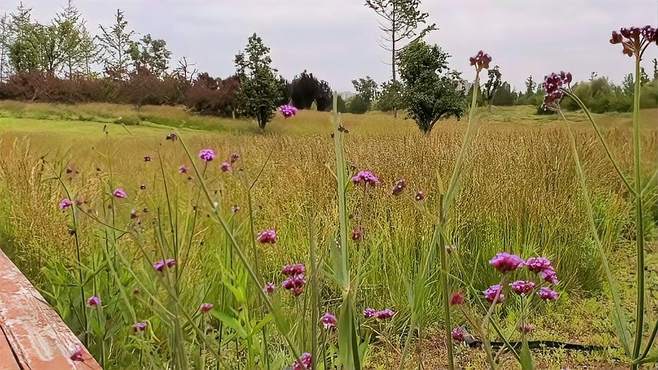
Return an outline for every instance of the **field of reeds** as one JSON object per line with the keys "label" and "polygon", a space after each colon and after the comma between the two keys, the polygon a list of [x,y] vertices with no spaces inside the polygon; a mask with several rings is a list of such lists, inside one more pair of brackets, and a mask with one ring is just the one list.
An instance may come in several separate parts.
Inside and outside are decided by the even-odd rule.
{"label": "field of reeds", "polygon": [[[326,312],[342,317],[346,296],[353,304],[354,349],[365,368],[441,368],[446,360],[441,300],[449,293],[441,289],[439,256],[433,241],[443,196],[466,132],[464,120],[443,122],[428,135],[419,133],[413,122],[381,113],[340,116],[340,130],[336,130],[330,113],[302,111],[293,119],[276,118],[263,134],[253,122],[193,116],[176,107],[144,107],[138,112],[128,106],[94,104],[70,106],[5,102],[0,104],[0,242],[3,249],[39,289],[105,368],[285,368],[304,352],[314,353],[322,369],[341,365],[342,321],[336,331],[317,324]],[[550,258],[560,278],[560,299],[537,307],[531,341],[535,341],[537,367],[591,366],[608,368],[624,365],[622,351],[612,331],[609,289],[584,207],[566,125],[573,127],[600,238],[619,279],[624,306],[632,307],[632,246],[636,228],[632,201],[583,113],[568,113],[566,123],[555,116],[535,116],[533,107],[516,107],[476,113],[481,128],[465,158],[464,170],[444,234],[448,236],[449,283],[469,300],[480,301],[481,292],[501,279],[489,262],[499,251]],[[605,139],[624,172],[632,172],[630,114],[596,115]],[[650,178],[658,157],[658,109],[642,111],[642,173]],[[649,239],[648,302],[654,317],[657,283],[651,242],[658,216],[658,198],[646,198],[645,231]],[[516,329],[526,309],[511,305],[491,313],[504,337],[521,340]],[[348,184],[343,205],[337,187],[342,177],[336,163],[344,163],[347,181],[360,170],[370,170],[380,178],[378,186]],[[485,354],[475,346],[460,345],[455,348],[458,367],[485,367]],[[283,287],[283,266],[302,263],[306,267],[302,294]],[[336,247],[344,237],[349,245],[350,271],[344,281],[337,279]],[[394,311],[393,317],[363,318],[361,310]],[[547,348],[546,341],[583,345],[580,349]],[[263,230],[276,230],[276,242],[260,242]],[[201,149],[213,149],[217,156],[210,162],[197,156]],[[336,133],[341,134],[344,159],[337,160]],[[452,324],[469,324],[460,311],[452,314]],[[516,367],[512,354],[501,353],[500,362]],[[269,281],[276,287],[273,292],[259,293]],[[399,192],[393,190],[402,178],[406,186]],[[61,207],[64,198],[74,204]]]}

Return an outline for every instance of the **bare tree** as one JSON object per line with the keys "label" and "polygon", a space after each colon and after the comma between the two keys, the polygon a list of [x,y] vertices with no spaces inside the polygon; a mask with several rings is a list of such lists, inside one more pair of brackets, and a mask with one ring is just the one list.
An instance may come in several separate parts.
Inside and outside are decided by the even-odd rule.
{"label": "bare tree", "polygon": [[114,23],[109,29],[101,25],[99,26],[102,33],[98,38],[103,53],[102,57],[106,74],[115,79],[121,80],[127,75],[129,66],[131,62],[131,58],[130,51],[132,43],[132,37],[135,31],[128,30],[127,23],[121,10],[117,9]]}

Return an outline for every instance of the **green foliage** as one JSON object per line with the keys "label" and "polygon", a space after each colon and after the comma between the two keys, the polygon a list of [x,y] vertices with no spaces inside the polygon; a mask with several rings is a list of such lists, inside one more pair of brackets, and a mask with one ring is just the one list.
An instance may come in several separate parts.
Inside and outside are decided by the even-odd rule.
{"label": "green foliage", "polygon": [[347,101],[347,112],[355,114],[362,114],[366,113],[369,109],[369,102],[365,100],[363,96],[359,95],[355,95]]}
{"label": "green foliage", "polygon": [[400,75],[405,86],[403,92],[405,107],[409,116],[414,119],[422,132],[426,134],[430,132],[438,120],[452,116],[461,117],[464,111],[464,102],[465,96],[464,87],[465,83],[457,73],[448,69],[448,54],[440,49],[437,45],[431,46],[421,40],[412,43],[400,53]]}
{"label": "green foliage", "polygon": [[402,94],[403,88],[402,84],[398,81],[391,81],[382,83],[381,87],[381,91],[377,100],[376,107],[379,111],[388,112],[393,111],[402,106],[403,102]]}
{"label": "green foliage", "polygon": [[248,40],[248,43],[244,51],[235,57],[235,63],[237,70],[237,75],[240,81],[239,97],[240,103],[240,110],[243,115],[256,119],[259,127],[263,130],[267,123],[272,119],[277,104],[281,99],[281,83],[275,74],[276,70],[271,67],[270,49],[264,44],[261,38],[254,33]]}
{"label": "green foliage", "polygon": [[502,75],[499,66],[495,66],[495,67],[488,70],[488,78],[481,90],[483,99],[490,108],[493,103],[493,101],[498,91],[502,84]]}
{"label": "green foliage", "polygon": [[362,102],[358,104],[364,104],[366,108],[364,112],[359,112],[362,113],[371,109],[372,105],[378,96],[378,85],[371,77],[367,76],[365,78],[361,78],[357,80],[352,80],[352,83],[356,91],[358,98]]}
{"label": "green foliage", "polygon": [[171,53],[166,46],[166,41],[161,39],[153,39],[150,34],[147,34],[137,42],[131,41],[130,43],[129,50],[130,56],[134,64],[136,70],[144,69],[153,75],[158,77],[162,77],[168,69],[169,61]]}
{"label": "green foliage", "polygon": [[115,15],[114,23],[108,28],[100,25],[101,34],[98,38],[102,52],[102,59],[104,66],[105,73],[113,79],[123,80],[128,72],[130,62],[132,39],[134,31],[128,29],[128,23],[122,11],[118,9]]}
{"label": "green foliage", "polygon": [[497,90],[496,94],[493,96],[492,105],[499,106],[511,106],[517,103],[518,95],[516,91],[512,89],[511,85],[505,81],[501,85]]}

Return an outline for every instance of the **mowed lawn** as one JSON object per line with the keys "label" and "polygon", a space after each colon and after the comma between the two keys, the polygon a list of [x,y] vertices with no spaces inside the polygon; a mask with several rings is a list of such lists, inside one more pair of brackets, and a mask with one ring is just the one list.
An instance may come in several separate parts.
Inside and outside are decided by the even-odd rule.
{"label": "mowed lawn", "polygon": [[[132,195],[144,184],[150,189],[161,168],[143,161],[144,155],[162,159],[167,173],[184,189],[186,182],[175,171],[188,160],[178,144],[164,140],[169,133],[177,132],[195,153],[199,148],[215,148],[219,163],[233,153],[240,153],[239,171],[224,177],[214,165],[220,184],[213,184],[228,206],[246,204],[242,185],[263,171],[254,191],[257,230],[275,226],[280,236],[279,247],[265,251],[265,270],[275,272],[284,264],[305,258],[305,209],[311,206],[318,221],[322,241],[328,243],[336,218],[333,170],[334,163],[331,114],[325,112],[303,111],[290,120],[277,115],[262,133],[253,121],[197,116],[177,107],[144,106],[138,111],[132,106],[104,104],[59,105],[0,101],[0,200],[16,194],[15,205],[0,207],[0,239],[11,240],[13,257],[42,288],[48,284],[31,260],[39,247],[71,251],[61,227],[66,223],[53,207],[61,196],[56,192],[37,198],[51,204],[36,204],[33,194],[19,190],[29,185],[28,166],[43,156],[50,164],[74,168],[89,179],[79,185],[82,192],[93,180],[93,174],[112,158],[115,180]],[[579,201],[573,165],[564,124],[575,125],[579,145],[591,187],[601,231],[608,252],[620,257],[613,260],[626,296],[632,297],[632,276],[625,262],[634,256],[629,243],[630,205],[588,122],[580,112],[567,114],[568,124],[552,116],[537,116],[534,107],[494,107],[491,113],[483,107],[478,114],[482,127],[467,168],[452,225],[463,259],[470,264],[457,266],[455,274],[462,278],[476,276],[483,280],[474,284],[483,288],[496,281],[486,262],[498,250],[548,255],[557,263],[562,299],[537,317],[535,339],[562,340],[611,348],[593,352],[543,351],[537,360],[544,367],[559,367],[565,364],[615,367],[619,350],[612,334],[606,286]],[[405,263],[414,259],[410,250],[418,247],[432,225],[442,181],[448,178],[463,136],[463,122],[453,119],[440,122],[429,136],[420,134],[413,121],[377,111],[363,115],[341,114],[342,123],[347,129],[346,151],[350,170],[369,169],[380,175],[382,186],[374,193],[368,214],[357,216],[372,236],[367,250],[381,251],[382,258],[364,267],[363,301],[404,311],[407,298],[403,277],[414,272]],[[594,116],[604,126],[604,135],[625,170],[630,169],[630,114],[607,114]],[[658,110],[643,110],[643,134],[644,170],[648,175],[658,161]],[[372,361],[383,369],[397,363],[399,353],[391,349],[379,351]],[[444,363],[439,336],[430,334],[423,344],[439,364]],[[393,198],[389,192],[399,177],[409,182],[408,198]],[[476,350],[462,349],[458,352],[475,358],[472,367],[477,368],[484,359]],[[412,200],[415,191],[422,191],[429,196],[422,206]],[[514,314],[503,322],[514,330]],[[649,284],[658,289],[658,278],[651,276]],[[648,207],[658,216],[655,198]],[[17,231],[17,225],[30,225],[30,230]],[[392,331],[390,343],[399,340]],[[438,313],[429,314],[434,321],[439,319]],[[650,261],[656,261],[656,254],[651,252]],[[354,195],[349,202],[359,204]]]}

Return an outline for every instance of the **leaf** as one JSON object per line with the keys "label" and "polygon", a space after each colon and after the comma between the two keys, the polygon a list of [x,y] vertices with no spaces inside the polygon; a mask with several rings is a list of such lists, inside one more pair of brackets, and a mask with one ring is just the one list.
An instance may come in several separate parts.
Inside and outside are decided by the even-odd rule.
{"label": "leaf", "polygon": [[223,323],[228,327],[236,331],[241,338],[247,338],[248,334],[241,324],[237,318],[230,316],[224,312],[220,312],[216,310],[211,311],[212,315]]}
{"label": "leaf", "polygon": [[521,350],[519,354],[519,362],[523,370],[530,370],[534,369],[534,363],[531,352],[526,339],[524,337]]}

